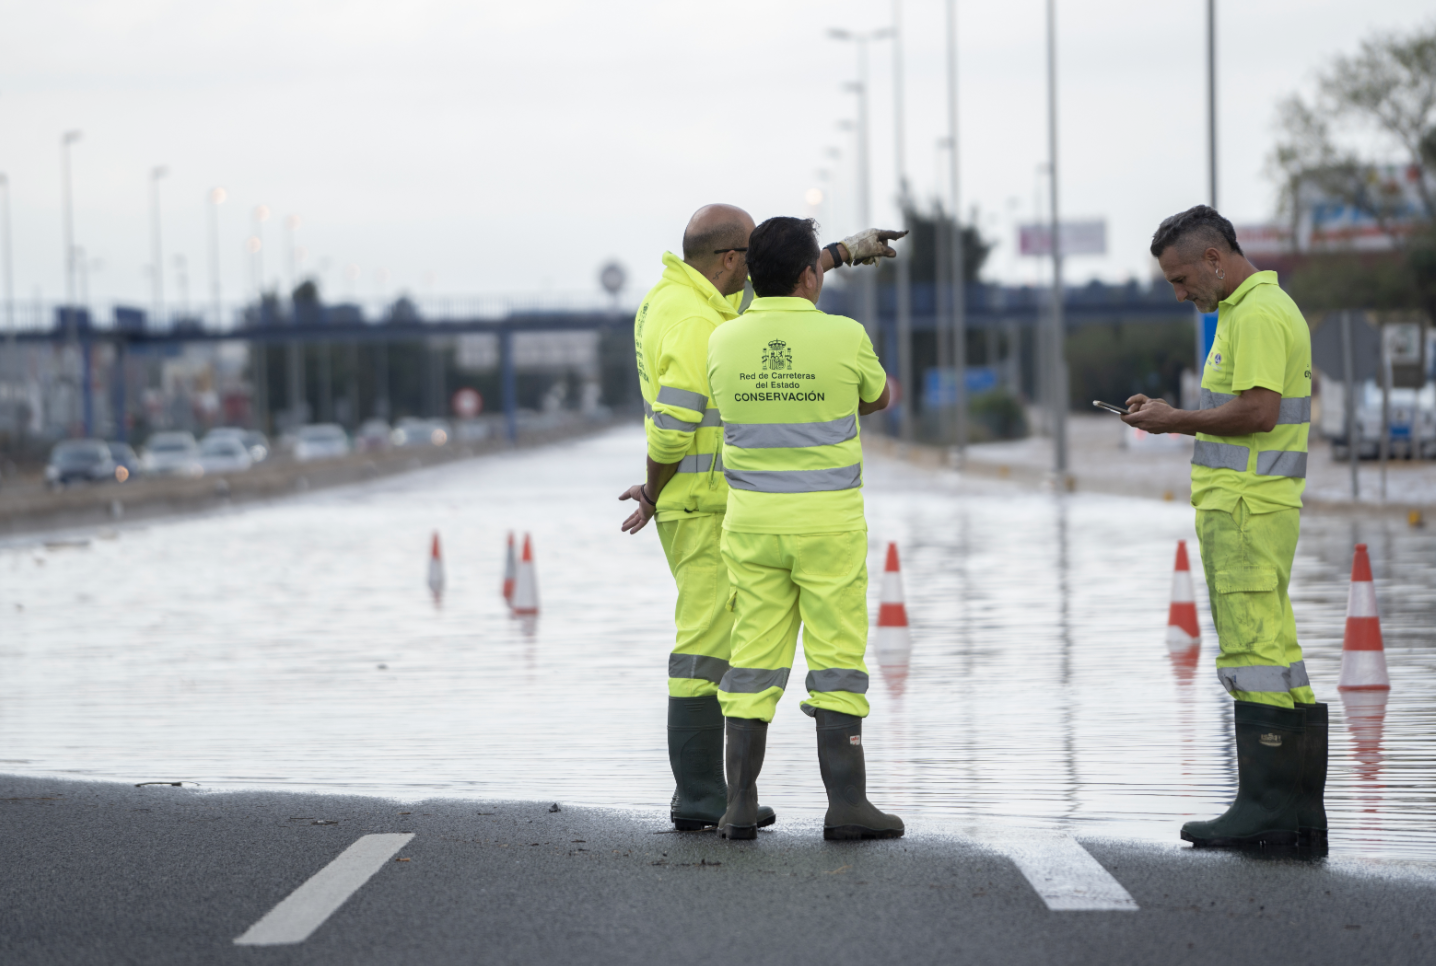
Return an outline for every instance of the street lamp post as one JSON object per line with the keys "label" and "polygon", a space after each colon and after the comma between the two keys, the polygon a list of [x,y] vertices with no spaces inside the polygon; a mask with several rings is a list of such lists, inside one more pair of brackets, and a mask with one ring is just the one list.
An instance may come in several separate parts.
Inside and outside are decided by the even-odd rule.
{"label": "street lamp post", "polygon": [[1065,487],[1068,459],[1066,431],[1067,383],[1064,342],[1065,338],[1061,241],[1059,215],[1059,192],[1055,0],[1046,0],[1047,20],[1048,118],[1051,250],[1053,273],[1051,327],[1049,361],[1051,369],[1049,377],[1054,466],[1059,487]]}
{"label": "street lamp post", "polygon": [[8,176],[0,172],[0,255],[3,259],[3,269],[6,327],[6,370],[7,384],[6,391],[12,426],[18,430],[18,421],[14,418],[18,410],[14,400],[17,389],[18,363],[13,293],[12,254],[10,228],[10,190]]}
{"label": "street lamp post", "polygon": [[208,193],[209,263],[211,296],[213,323],[217,328],[222,326],[221,288],[218,218],[218,208],[227,199],[227,193],[223,187],[215,187]]}
{"label": "street lamp post", "polygon": [[[953,218],[952,229],[952,243],[950,251],[952,287],[951,346],[955,385],[955,435],[956,459],[959,469],[963,465],[968,437],[968,414],[966,386],[965,263],[964,243],[960,221],[961,201],[960,191],[957,21],[955,0],[947,0],[948,35],[947,39],[948,101],[950,152],[950,186]],[[939,231],[945,231],[945,225],[939,225]]]}
{"label": "street lamp post", "polygon": [[[62,209],[63,225],[64,263],[66,283],[66,303],[62,310],[65,321],[66,337],[72,359],[78,360],[78,323],[76,307],[76,277],[70,147],[82,137],[80,131],[68,131],[63,134],[61,140],[62,179],[63,205]],[[83,369],[77,382],[88,382],[87,373]],[[71,410],[69,421],[73,426],[76,414]],[[88,394],[88,386],[83,386],[81,391]]]}
{"label": "street lamp post", "polygon": [[[910,443],[914,435],[913,414],[917,397],[917,387],[914,382],[912,351],[910,259],[900,255],[896,260],[897,330],[899,379],[904,394],[900,412],[900,439]],[[898,201],[904,223],[911,205],[906,170],[903,67],[901,29],[901,0],[893,0],[893,25],[891,32],[894,75],[894,127],[896,172],[898,181]]]}
{"label": "street lamp post", "polygon": [[160,180],[167,175],[167,169],[162,166],[155,166],[150,173],[152,285],[152,310],[157,324],[162,324],[164,311],[163,278],[164,270],[161,231],[161,216],[159,186]]}

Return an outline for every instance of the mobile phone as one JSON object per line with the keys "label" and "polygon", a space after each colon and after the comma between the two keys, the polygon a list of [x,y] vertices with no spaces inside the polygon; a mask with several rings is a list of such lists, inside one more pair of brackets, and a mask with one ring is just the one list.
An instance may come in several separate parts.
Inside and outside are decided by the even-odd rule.
{"label": "mobile phone", "polygon": [[1099,409],[1104,410],[1119,415],[1124,415],[1128,414],[1128,410],[1109,403],[1098,400],[1093,400],[1093,406]]}

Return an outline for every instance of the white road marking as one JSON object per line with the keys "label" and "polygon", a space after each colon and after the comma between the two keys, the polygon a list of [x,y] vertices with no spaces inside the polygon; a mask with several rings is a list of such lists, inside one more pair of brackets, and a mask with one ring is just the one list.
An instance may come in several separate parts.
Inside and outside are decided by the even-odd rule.
{"label": "white road marking", "polygon": [[1067,835],[1035,832],[986,839],[986,844],[1010,857],[1051,911],[1136,911],[1139,907],[1117,880],[1074,839]]}
{"label": "white road marking", "polygon": [[411,833],[365,835],[304,883],[234,941],[237,945],[277,945],[303,942],[336,911],[398,851],[415,836]]}

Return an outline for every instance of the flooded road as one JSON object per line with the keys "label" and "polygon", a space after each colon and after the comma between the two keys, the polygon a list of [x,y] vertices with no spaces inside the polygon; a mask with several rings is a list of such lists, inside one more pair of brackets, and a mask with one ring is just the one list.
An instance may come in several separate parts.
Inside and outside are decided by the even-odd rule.
{"label": "flooded road", "polygon": [[[206,517],[0,545],[0,771],[138,781],[187,779],[210,789],[260,786],[383,793],[409,799],[433,795],[536,799],[642,808],[665,808],[672,789],[665,744],[666,666],[674,591],[654,532],[623,536],[617,492],[634,481],[643,456],[642,432],[624,428],[587,441],[469,461],[379,482]],[[1196,561],[1201,654],[1170,657],[1163,639],[1176,540],[1196,549],[1191,510],[1183,505],[1082,494],[1057,497],[871,459],[866,477],[874,615],[885,541],[900,543],[913,641],[910,661],[882,666],[871,652],[873,712],[866,729],[871,799],[917,826],[1066,828],[1084,834],[1175,843],[1182,820],[1215,816],[1234,792],[1229,703],[1211,668],[1217,646]],[[1332,706],[1330,809],[1333,853],[1436,859],[1436,535],[1390,519],[1306,515],[1291,589],[1314,688]],[[1336,685],[1352,546],[1370,544],[1392,683],[1391,695],[1339,697]],[[781,815],[820,817],[824,801],[811,727],[790,689],[773,725],[760,789]],[[535,622],[511,619],[499,594],[507,531],[533,533],[542,613]],[[443,542],[448,590],[437,608],[426,587],[429,538],[437,529]],[[803,681],[801,654],[790,680]]]}

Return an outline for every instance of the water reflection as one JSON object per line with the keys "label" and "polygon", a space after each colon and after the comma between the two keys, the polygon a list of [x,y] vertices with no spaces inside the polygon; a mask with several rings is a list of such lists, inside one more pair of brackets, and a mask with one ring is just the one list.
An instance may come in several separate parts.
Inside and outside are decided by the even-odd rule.
{"label": "water reflection", "polygon": [[[192,778],[210,787],[273,785],[400,794],[466,794],[661,808],[672,791],[664,740],[666,656],[671,643],[672,584],[656,539],[620,535],[610,498],[642,463],[642,435],[626,430],[560,449],[512,454],[207,518],[123,529],[117,540],[0,546],[0,752],[9,770],[129,779]],[[872,460],[866,473],[873,575],[889,538],[901,546],[912,640],[900,653],[868,654],[877,671],[867,735],[872,798],[915,824],[1053,826],[1175,843],[1181,821],[1219,814],[1235,792],[1229,701],[1212,672],[1213,647],[1176,653],[1165,647],[1172,551],[1179,538],[1195,546],[1190,509],[1151,501],[1024,492]],[[1333,849],[1392,856],[1436,855],[1431,813],[1436,761],[1436,535],[1383,520],[1307,515],[1291,588],[1310,675],[1332,710],[1330,806]],[[1384,710],[1336,694],[1352,543],[1370,545],[1393,687]],[[786,695],[770,733],[763,792],[786,815],[820,817],[825,797],[798,688]],[[542,550],[543,616],[514,619],[501,595],[508,531],[528,529]],[[417,576],[434,529],[443,532],[445,587],[441,610]],[[1214,642],[1199,567],[1193,566],[1204,637]],[[880,580],[872,581],[870,613],[876,614]]]}

